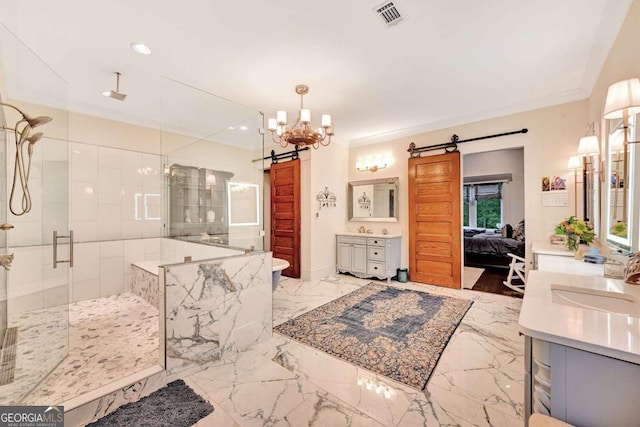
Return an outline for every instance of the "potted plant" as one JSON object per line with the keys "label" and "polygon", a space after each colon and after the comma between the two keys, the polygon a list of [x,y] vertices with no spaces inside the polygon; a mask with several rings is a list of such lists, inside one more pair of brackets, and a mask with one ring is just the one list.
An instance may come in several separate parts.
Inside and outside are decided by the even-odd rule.
{"label": "potted plant", "polygon": [[566,246],[570,251],[577,252],[581,242],[588,244],[592,243],[595,236],[595,234],[592,227],[584,221],[580,220],[573,216],[570,217],[558,224],[555,229],[555,233],[561,235],[566,235]]}

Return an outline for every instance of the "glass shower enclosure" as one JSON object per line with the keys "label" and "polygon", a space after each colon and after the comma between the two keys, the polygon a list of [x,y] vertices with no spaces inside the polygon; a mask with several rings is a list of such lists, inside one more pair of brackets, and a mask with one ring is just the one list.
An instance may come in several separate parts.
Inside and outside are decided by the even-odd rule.
{"label": "glass shower enclosure", "polygon": [[67,356],[69,347],[69,284],[71,253],[69,222],[68,183],[68,138],[67,83],[6,28],[0,24],[0,91],[1,113],[0,156],[5,166],[0,177],[0,224],[0,256],[13,255],[11,263],[0,269],[0,373],[0,405],[17,405]]}

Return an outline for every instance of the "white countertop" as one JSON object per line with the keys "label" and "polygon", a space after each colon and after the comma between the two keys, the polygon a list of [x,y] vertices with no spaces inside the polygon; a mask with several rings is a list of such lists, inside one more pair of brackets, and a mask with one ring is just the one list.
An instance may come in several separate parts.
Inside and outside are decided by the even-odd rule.
{"label": "white countertop", "polygon": [[568,256],[573,257],[574,255],[572,251],[567,250],[564,245],[553,245],[547,241],[532,241],[532,252],[535,254],[553,255],[562,256]]}
{"label": "white countertop", "polygon": [[527,278],[526,289],[519,319],[520,331],[528,336],[638,364],[640,364],[640,318],[590,309],[574,307],[552,302],[551,284],[556,284],[607,292],[624,293],[640,301],[640,286],[629,285],[620,280],[601,277],[590,277],[531,270]]}
{"label": "white countertop", "polygon": [[350,236],[364,237],[379,238],[392,238],[401,237],[401,235],[399,234],[388,234],[370,233],[348,232],[339,232],[335,235]]}

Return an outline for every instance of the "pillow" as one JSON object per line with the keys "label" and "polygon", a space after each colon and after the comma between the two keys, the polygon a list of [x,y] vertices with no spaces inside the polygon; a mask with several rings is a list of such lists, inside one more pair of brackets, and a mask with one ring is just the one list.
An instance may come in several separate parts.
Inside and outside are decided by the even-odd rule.
{"label": "pillow", "polygon": [[502,228],[502,237],[505,238],[512,238],[513,234],[513,227],[509,224],[505,224]]}
{"label": "pillow", "polygon": [[525,239],[525,226],[524,219],[518,223],[513,229],[513,233],[512,237],[517,240],[522,241],[526,240]]}

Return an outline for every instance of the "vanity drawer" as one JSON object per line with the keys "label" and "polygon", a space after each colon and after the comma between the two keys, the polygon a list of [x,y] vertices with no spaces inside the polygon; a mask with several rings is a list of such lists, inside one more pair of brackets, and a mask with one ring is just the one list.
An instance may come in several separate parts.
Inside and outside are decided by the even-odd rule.
{"label": "vanity drawer", "polygon": [[386,259],[385,256],[385,249],[384,247],[374,246],[368,246],[367,255],[368,259],[371,260],[376,260],[383,261]]}
{"label": "vanity drawer", "polygon": [[386,239],[380,238],[371,238],[371,237],[367,239],[367,244],[371,246],[385,246],[386,242]]}
{"label": "vanity drawer", "polygon": [[371,275],[379,276],[383,277],[386,276],[385,267],[385,262],[369,261],[367,263],[367,273]]}
{"label": "vanity drawer", "polygon": [[366,237],[344,236],[338,236],[338,243],[351,244],[359,244],[364,245],[368,242]]}

